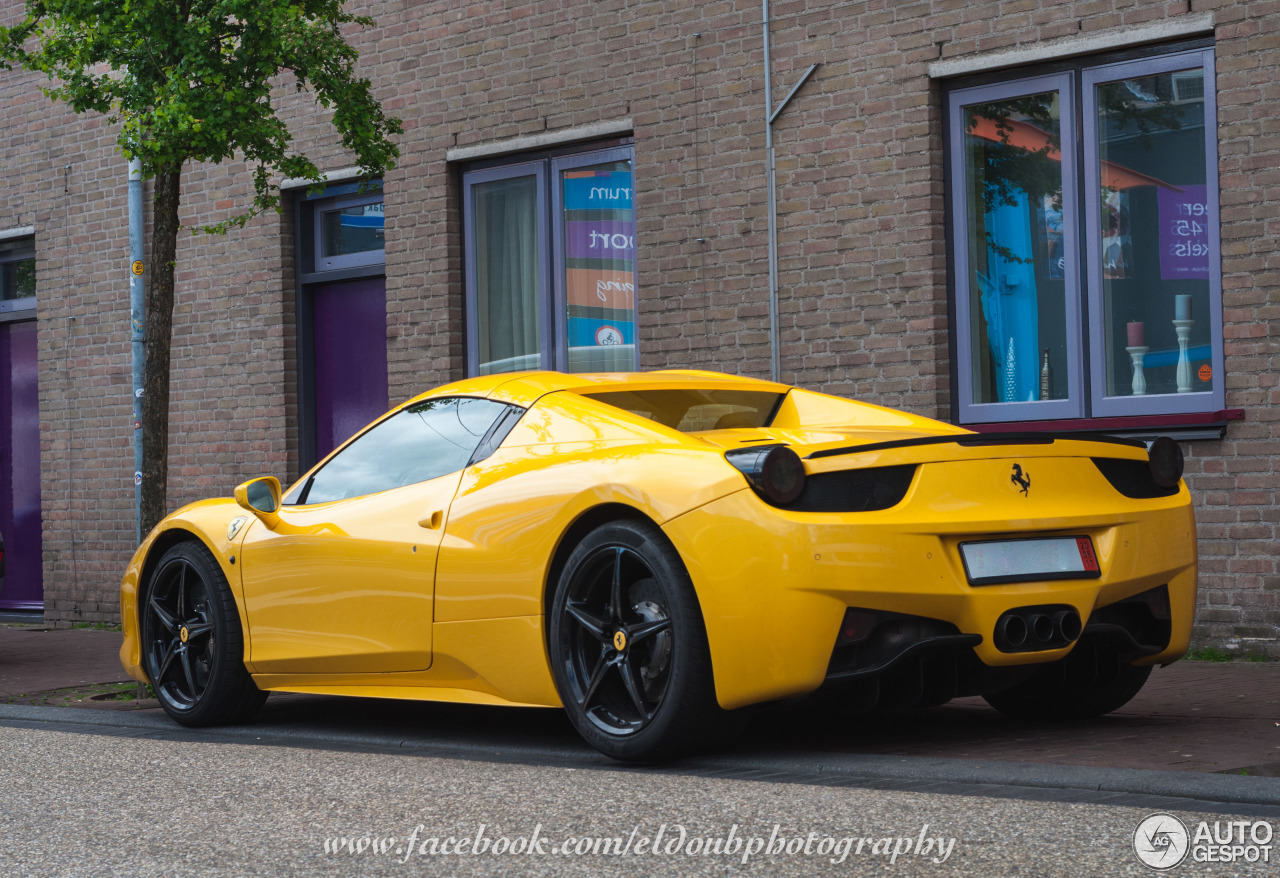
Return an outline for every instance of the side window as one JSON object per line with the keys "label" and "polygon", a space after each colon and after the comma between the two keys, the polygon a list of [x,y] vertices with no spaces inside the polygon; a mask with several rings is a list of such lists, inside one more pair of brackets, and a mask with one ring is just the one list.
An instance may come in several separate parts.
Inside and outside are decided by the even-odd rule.
{"label": "side window", "polygon": [[509,407],[502,403],[477,398],[445,398],[426,401],[409,406],[370,429],[351,443],[314,475],[299,497],[299,503],[308,505],[361,496],[430,480],[463,469],[492,424]]}

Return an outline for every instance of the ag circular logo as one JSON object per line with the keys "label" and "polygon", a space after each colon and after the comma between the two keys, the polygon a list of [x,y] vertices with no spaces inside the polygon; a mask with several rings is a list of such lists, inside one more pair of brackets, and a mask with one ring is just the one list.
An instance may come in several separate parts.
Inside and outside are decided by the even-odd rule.
{"label": "ag circular logo", "polygon": [[1157,870],[1164,870],[1172,868],[1183,862],[1188,855],[1190,836],[1185,824],[1178,818],[1167,814],[1153,814],[1142,821],[1134,832],[1133,847],[1139,859],[1147,866]]}

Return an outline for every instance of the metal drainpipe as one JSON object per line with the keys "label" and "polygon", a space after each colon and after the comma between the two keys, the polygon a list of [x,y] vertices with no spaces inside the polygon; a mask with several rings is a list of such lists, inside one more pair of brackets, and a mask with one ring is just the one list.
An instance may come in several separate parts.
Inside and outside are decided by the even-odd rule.
{"label": "metal drainpipe", "polygon": [[780,380],[780,348],[778,332],[778,284],[776,206],[771,77],[769,0],[762,0],[765,93],[767,210],[768,236],[769,303],[769,324],[771,379],[776,382]]}
{"label": "metal drainpipe", "polygon": [[143,185],[140,159],[132,159],[128,167],[128,207],[130,262],[130,306],[133,404],[134,472],[135,530],[138,543],[142,542],[141,487],[143,463],[143,436],[141,426],[141,415],[146,349],[144,314],[144,244]]}

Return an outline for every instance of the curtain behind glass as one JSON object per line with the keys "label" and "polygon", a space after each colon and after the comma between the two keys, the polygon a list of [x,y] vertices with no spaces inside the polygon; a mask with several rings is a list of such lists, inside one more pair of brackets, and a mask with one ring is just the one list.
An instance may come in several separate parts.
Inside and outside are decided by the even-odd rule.
{"label": "curtain behind glass", "polygon": [[480,374],[540,368],[540,316],[538,310],[539,255],[538,250],[537,177],[529,176],[474,185],[476,273]]}

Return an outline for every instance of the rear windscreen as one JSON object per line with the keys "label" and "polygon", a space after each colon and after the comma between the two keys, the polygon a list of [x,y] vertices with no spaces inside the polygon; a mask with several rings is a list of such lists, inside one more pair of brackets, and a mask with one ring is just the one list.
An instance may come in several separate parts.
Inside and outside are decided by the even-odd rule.
{"label": "rear windscreen", "polygon": [[769,424],[785,394],[772,392],[719,389],[672,389],[668,390],[627,391],[615,390],[587,393],[581,395],[619,408],[683,432],[694,432],[723,429],[764,427]]}

